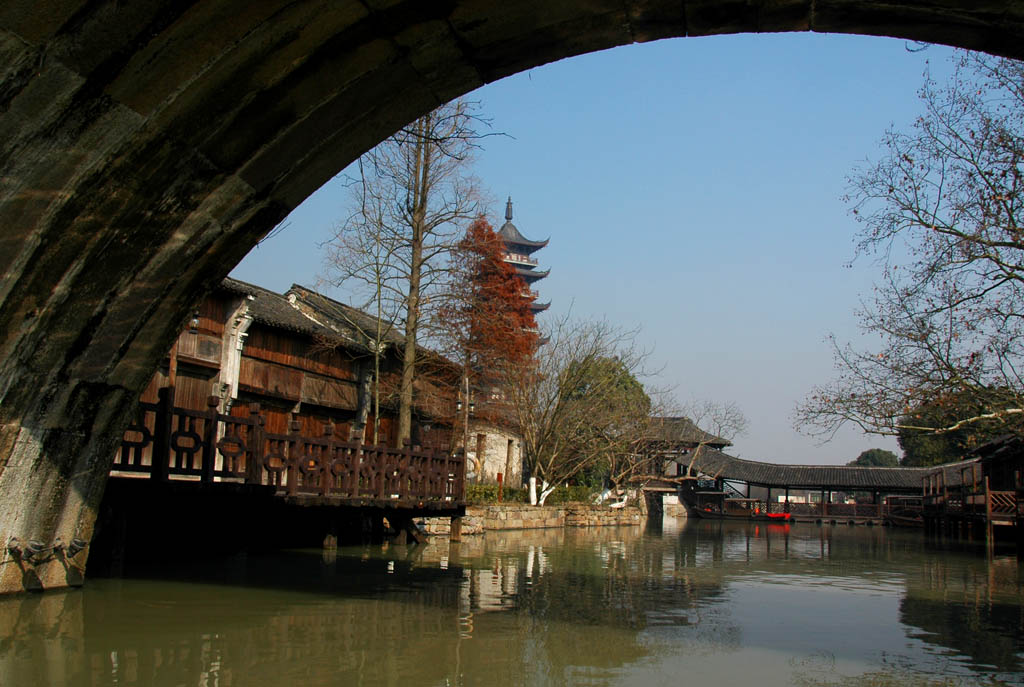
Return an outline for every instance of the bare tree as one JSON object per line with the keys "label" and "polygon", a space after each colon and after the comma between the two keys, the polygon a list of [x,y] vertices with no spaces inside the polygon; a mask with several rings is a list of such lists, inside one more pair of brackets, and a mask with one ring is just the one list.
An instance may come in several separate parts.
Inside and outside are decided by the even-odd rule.
{"label": "bare tree", "polygon": [[[576,476],[596,462],[628,447],[638,426],[649,414],[649,399],[636,377],[642,374],[647,354],[635,346],[635,332],[622,330],[604,321],[578,322],[566,317],[554,324],[547,343],[540,347],[534,358],[519,364],[504,366],[502,370],[509,396],[509,404],[522,432],[525,464],[531,476],[531,503],[543,504],[556,485]],[[536,480],[541,480],[541,493],[536,494]]]}
{"label": "bare tree", "polygon": [[729,444],[737,437],[745,432],[749,423],[741,408],[734,401],[692,400],[683,406],[683,414],[690,419],[697,430],[692,437],[693,447],[691,451],[693,457],[691,463],[699,457],[701,452],[708,446],[717,445],[723,440]]}
{"label": "bare tree", "polygon": [[[323,282],[332,287],[345,289],[356,302],[357,309],[370,315],[369,321],[354,313],[338,313],[365,342],[373,361],[373,370],[370,382],[374,417],[372,443],[379,444],[379,424],[382,390],[381,377],[383,357],[400,321],[404,296],[402,273],[396,255],[401,246],[388,228],[387,213],[382,195],[372,191],[371,178],[364,169],[364,159],[358,161],[359,177],[349,187],[353,209],[349,216],[337,225],[333,239],[323,246],[325,250]],[[334,346],[333,342],[324,341],[321,345]]]}
{"label": "bare tree", "polygon": [[[942,87],[928,77],[920,95],[925,111],[908,133],[889,131],[885,138],[886,154],[880,161],[855,172],[850,181],[852,212],[863,225],[857,254],[878,256],[885,276],[860,311],[862,330],[882,340],[878,350],[866,351],[832,340],[839,376],[834,382],[817,388],[796,408],[796,426],[828,439],[844,423],[854,423],[866,432],[895,435],[908,431],[942,434],[978,424],[1000,424],[1006,432],[1024,428],[1024,381],[1021,377],[1024,349],[1024,185],[1024,63],[976,54],[960,55],[949,83]],[[966,394],[972,400],[956,415],[917,412],[921,408]]]}
{"label": "bare tree", "polygon": [[395,330],[400,332],[401,379],[398,385],[398,425],[396,441],[400,445],[410,438],[414,388],[420,344],[431,337],[438,314],[450,293],[450,257],[463,233],[461,225],[476,217],[481,211],[479,187],[468,169],[481,135],[477,130],[482,121],[475,113],[475,105],[460,99],[439,108],[408,125],[359,159],[359,178],[353,181],[352,213],[340,226],[328,249],[327,280],[361,297],[378,321],[369,338],[378,345],[376,381],[379,377],[380,344]]}

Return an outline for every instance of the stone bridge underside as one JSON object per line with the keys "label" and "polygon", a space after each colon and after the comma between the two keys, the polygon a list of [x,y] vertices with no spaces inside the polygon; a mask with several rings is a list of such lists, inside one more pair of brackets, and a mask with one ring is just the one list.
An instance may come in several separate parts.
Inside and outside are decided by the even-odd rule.
{"label": "stone bridge underside", "polygon": [[95,510],[126,413],[201,293],[222,278],[270,228],[326,180],[402,124],[447,100],[513,73],[568,56],[635,42],[664,38],[745,32],[813,31],[870,34],[949,44],[1024,57],[1024,2],[978,0],[382,0],[7,0],[0,7],[0,401],[0,592],[75,582],[84,555],[30,566],[7,552],[9,538],[51,543],[91,537]]}

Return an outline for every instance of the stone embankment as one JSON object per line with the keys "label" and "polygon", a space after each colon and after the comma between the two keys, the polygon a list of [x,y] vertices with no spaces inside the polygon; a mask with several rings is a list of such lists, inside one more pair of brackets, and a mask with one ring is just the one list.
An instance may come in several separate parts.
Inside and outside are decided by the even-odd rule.
{"label": "stone embankment", "polygon": [[[487,531],[574,527],[586,527],[642,525],[645,517],[639,508],[612,509],[606,506],[595,506],[583,504],[568,504],[561,506],[533,506],[522,504],[503,504],[467,507],[461,530],[463,535],[481,534]],[[426,518],[423,523],[427,533],[433,535],[448,535],[450,526],[450,518]]]}

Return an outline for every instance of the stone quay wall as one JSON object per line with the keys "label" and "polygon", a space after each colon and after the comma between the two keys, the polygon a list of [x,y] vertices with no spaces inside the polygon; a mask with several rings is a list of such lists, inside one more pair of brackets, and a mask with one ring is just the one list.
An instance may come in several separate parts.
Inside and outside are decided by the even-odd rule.
{"label": "stone quay wall", "polygon": [[[562,506],[532,506],[521,504],[500,504],[502,505],[469,506],[462,523],[462,535],[482,534],[487,531],[577,527],[643,525],[645,515],[637,508],[612,509],[606,506],[596,506],[584,504],[569,504]],[[448,535],[450,528],[450,518],[424,518],[423,524],[427,533],[433,535]]]}

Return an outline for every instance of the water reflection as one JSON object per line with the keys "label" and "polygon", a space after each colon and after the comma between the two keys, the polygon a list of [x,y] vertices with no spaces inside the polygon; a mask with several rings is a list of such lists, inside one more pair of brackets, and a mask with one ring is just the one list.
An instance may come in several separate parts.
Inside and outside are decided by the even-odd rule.
{"label": "water reflection", "polygon": [[387,685],[666,684],[685,680],[718,684],[755,680],[759,685],[818,684],[987,684],[992,680],[1021,684],[1023,622],[1020,572],[1015,559],[987,560],[969,552],[931,549],[919,534],[862,528],[740,524],[698,521],[645,534],[637,529],[558,530],[491,534],[454,544],[438,539],[425,546],[341,549],[334,555],[310,552],[197,561],[171,569],[134,570],[130,579],[91,580],[84,590],[0,600],[0,683],[7,685],[217,685]]}

